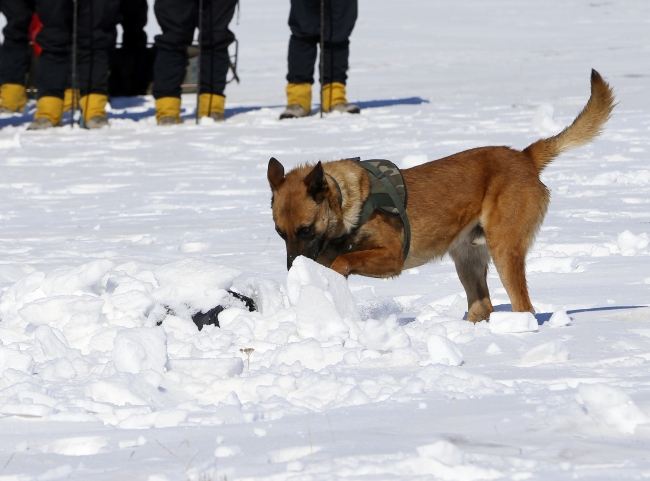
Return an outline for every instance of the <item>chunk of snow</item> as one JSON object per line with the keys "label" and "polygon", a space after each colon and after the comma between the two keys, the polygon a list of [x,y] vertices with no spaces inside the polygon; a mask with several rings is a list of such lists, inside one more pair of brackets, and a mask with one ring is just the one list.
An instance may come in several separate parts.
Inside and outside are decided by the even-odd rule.
{"label": "chunk of snow", "polygon": [[630,230],[626,230],[617,236],[617,243],[622,254],[625,255],[634,255],[638,253],[646,252],[650,242],[649,236],[645,233],[638,235],[633,234]]}
{"label": "chunk of snow", "polygon": [[569,352],[563,344],[557,341],[552,341],[543,343],[532,348],[523,355],[521,360],[525,364],[530,364],[534,365],[555,362],[564,362],[568,360],[569,356]]}
{"label": "chunk of snow", "polygon": [[442,336],[433,334],[427,339],[427,347],[430,358],[433,362],[450,366],[459,366],[463,361],[463,357],[462,353],[455,343]]}
{"label": "chunk of snow", "polygon": [[571,323],[571,319],[564,308],[561,308],[554,311],[551,317],[548,322],[548,326],[553,328],[558,327],[563,327],[568,325]]}
{"label": "chunk of snow", "polygon": [[489,326],[492,333],[513,333],[536,332],[539,328],[536,318],[531,312],[492,312],[489,321]]}
{"label": "chunk of snow", "polygon": [[287,277],[287,295],[292,306],[298,306],[300,299],[300,293],[303,286],[312,286],[320,289],[325,293],[333,304],[340,317],[349,329],[349,334],[352,339],[356,339],[360,331],[358,324],[360,316],[353,296],[344,277],[332,270],[302,256],[295,259]]}
{"label": "chunk of snow", "polygon": [[331,295],[328,297],[322,289],[312,285],[303,285],[300,289],[298,301],[296,305],[297,325],[297,332],[300,337],[305,338],[313,338],[319,341],[324,342],[337,337],[346,340],[349,336],[349,326],[343,321],[331,299]]}
{"label": "chunk of snow", "polygon": [[650,418],[646,414],[642,412],[625,391],[614,387],[603,384],[579,384],[578,389],[579,400],[583,403],[589,415],[597,421],[626,434],[633,434],[639,424],[645,424],[650,422]]}
{"label": "chunk of snow", "polygon": [[17,350],[5,347],[0,345],[0,376],[8,369],[13,369],[28,374],[34,373],[34,361],[31,355],[21,352]]}
{"label": "chunk of snow", "polygon": [[242,273],[235,269],[223,266],[213,261],[200,258],[187,258],[161,267],[153,272],[159,287],[151,294],[160,302],[169,306],[177,313],[183,313],[188,311],[192,314],[199,311],[206,312],[219,304],[219,300],[227,295],[225,290],[230,288],[234,279]]}
{"label": "chunk of snow", "polygon": [[128,372],[136,374],[144,370],[150,369],[162,373],[167,359],[166,335],[164,329],[160,327],[149,328],[145,327],[140,328],[119,330],[113,343],[112,358],[117,369],[124,372]]}

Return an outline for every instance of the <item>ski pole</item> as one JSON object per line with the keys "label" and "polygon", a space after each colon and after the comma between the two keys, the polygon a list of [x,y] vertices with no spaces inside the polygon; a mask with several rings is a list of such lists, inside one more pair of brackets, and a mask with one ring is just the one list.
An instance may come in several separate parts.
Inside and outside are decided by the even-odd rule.
{"label": "ski pole", "polygon": [[320,118],[324,117],[323,116],[323,92],[324,84],[323,86],[324,78],[324,33],[325,17],[324,0],[321,0],[320,5],[320,66]]}
{"label": "ski pole", "polygon": [[203,0],[199,0],[199,8],[198,31],[198,46],[197,69],[197,81],[196,114],[196,124],[199,125],[200,90],[201,80],[201,70],[202,48],[202,32],[203,10]]}
{"label": "ski pole", "polygon": [[76,78],[77,56],[77,44],[78,22],[78,0],[73,0],[73,27],[72,38],[72,62],[71,83],[72,95],[71,118],[70,124],[72,129],[74,127],[74,119],[77,108],[76,89]]}

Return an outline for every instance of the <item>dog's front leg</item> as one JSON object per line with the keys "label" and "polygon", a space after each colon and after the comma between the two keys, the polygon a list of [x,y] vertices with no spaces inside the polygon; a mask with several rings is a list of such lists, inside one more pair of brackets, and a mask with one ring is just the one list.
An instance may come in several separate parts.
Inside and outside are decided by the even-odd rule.
{"label": "dog's front leg", "polygon": [[383,247],[349,253],[338,256],[331,265],[331,269],[347,277],[351,274],[382,278],[396,276],[401,273],[403,265],[403,254],[400,246],[397,250],[388,249]]}

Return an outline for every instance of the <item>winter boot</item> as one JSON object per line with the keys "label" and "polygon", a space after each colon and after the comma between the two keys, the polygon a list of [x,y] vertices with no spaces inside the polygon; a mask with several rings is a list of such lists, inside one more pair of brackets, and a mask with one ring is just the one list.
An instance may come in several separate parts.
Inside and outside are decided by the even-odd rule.
{"label": "winter boot", "polygon": [[92,93],[82,97],[79,100],[82,112],[82,127],[89,129],[98,129],[108,126],[108,122],[106,118],[106,112],[105,108],[108,100],[106,95],[100,94],[92,94]]}
{"label": "winter boot", "polygon": [[287,106],[284,112],[280,115],[280,119],[295,118],[305,117],[310,115],[311,107],[311,85],[307,83],[295,84],[289,83],[286,88],[287,98]]}
{"label": "winter boot", "polygon": [[[72,89],[66,89],[64,93],[63,112],[67,112],[71,110],[73,106],[73,93]],[[80,106],[80,94],[79,89],[75,89],[75,106],[78,107]]]}
{"label": "winter boot", "polygon": [[51,96],[46,96],[38,99],[36,112],[34,116],[34,121],[29,125],[27,130],[38,130],[45,129],[60,125],[63,114],[63,99]]}
{"label": "winter boot", "polygon": [[23,85],[15,84],[3,84],[0,88],[0,113],[10,113],[23,112],[27,101],[26,90]]}
{"label": "winter boot", "polygon": [[323,110],[326,112],[330,112],[337,111],[343,113],[357,114],[360,113],[360,108],[353,104],[349,104],[346,99],[346,88],[344,84],[337,82],[331,83],[323,86]]}
{"label": "winter boot", "polygon": [[156,99],[156,116],[157,124],[161,126],[172,125],[181,123],[180,115],[181,99],[174,97],[165,97]]}
{"label": "winter boot", "polygon": [[54,127],[52,123],[48,118],[44,117],[41,117],[34,119],[27,128],[27,130],[41,130],[48,129]]}
{"label": "winter boot", "polygon": [[225,120],[224,114],[225,112],[225,97],[220,95],[204,93],[199,96],[199,110],[198,114],[199,118],[204,117],[212,118],[215,122],[220,122]]}

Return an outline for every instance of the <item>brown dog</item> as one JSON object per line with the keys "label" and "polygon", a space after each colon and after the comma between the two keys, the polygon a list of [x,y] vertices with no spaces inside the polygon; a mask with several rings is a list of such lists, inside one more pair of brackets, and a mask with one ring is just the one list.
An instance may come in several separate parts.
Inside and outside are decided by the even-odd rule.
{"label": "brown dog", "polygon": [[267,177],[272,190],[272,210],[277,232],[286,241],[288,269],[298,255],[307,256],[345,276],[352,274],[376,277],[395,277],[405,269],[421,265],[449,253],[455,263],[458,275],[467,293],[469,321],[488,319],[492,309],[486,278],[489,260],[493,260],[512,304],[513,311],[534,312],[528,293],[525,272],[526,255],[545,216],[550,198],[549,192],[539,177],[541,171],[563,151],[586,144],[597,136],[610,116],[614,105],[613,91],[596,71],[592,70],[590,99],[573,123],[556,136],[537,141],[522,151],[506,147],[483,147],[466,151],[402,171],[408,192],[407,214],[411,225],[411,246],[407,259],[403,253],[404,227],[401,220],[376,210],[364,225],[357,225],[362,206],[370,191],[368,172],[355,160],[343,160],[296,167],[285,175],[283,166],[274,157],[269,161]]}

